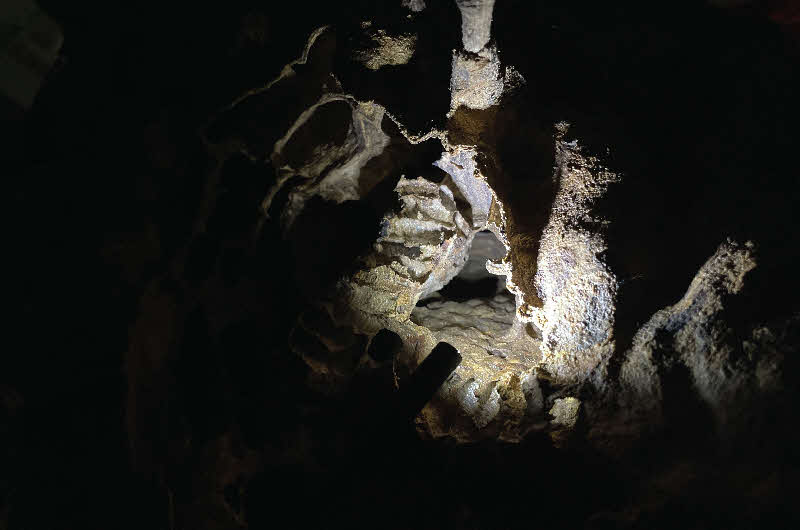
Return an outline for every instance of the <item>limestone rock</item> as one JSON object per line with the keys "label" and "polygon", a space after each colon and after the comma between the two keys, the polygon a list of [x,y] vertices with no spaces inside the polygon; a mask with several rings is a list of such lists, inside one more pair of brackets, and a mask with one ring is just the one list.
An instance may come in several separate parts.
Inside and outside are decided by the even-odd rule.
{"label": "limestone rock", "polygon": [[396,188],[403,206],[397,216],[391,215],[384,219],[381,234],[374,247],[378,253],[395,260],[392,268],[401,275],[420,284],[420,291],[412,295],[414,300],[440,289],[460,272],[467,260],[469,250],[474,233],[464,221],[461,213],[457,210],[452,191],[447,186],[435,184],[420,178],[412,181],[401,177]]}
{"label": "limestone rock", "polygon": [[[663,408],[672,397],[668,393],[676,391],[668,387],[675,378],[670,374],[685,373],[698,402],[709,409],[719,429],[734,428],[738,420],[735,415],[748,408],[742,404],[752,399],[754,392],[763,387],[770,387],[774,384],[756,380],[756,366],[780,361],[772,356],[759,359],[752,345],[747,353],[725,319],[725,311],[731,300],[743,287],[747,273],[756,266],[753,244],[729,241],[720,245],[716,252],[701,268],[684,296],[677,304],[659,311],[639,330],[621,368],[620,379],[627,391],[629,410],[636,411],[656,423],[663,421]],[[753,330],[756,336],[764,333]]]}
{"label": "limestone rock", "polygon": [[450,151],[443,153],[441,159],[434,164],[448,173],[460,191],[469,203],[471,207],[471,217],[472,227],[481,228],[485,227],[489,217],[489,212],[492,204],[493,194],[487,183],[478,174],[475,158],[476,150],[465,147],[457,147]]}
{"label": "limestone rock", "polygon": [[568,397],[555,399],[554,403],[548,414],[554,418],[550,422],[552,429],[549,434],[553,442],[556,447],[562,447],[567,441],[578,423],[581,401],[574,397],[570,396]]}
{"label": "limestone rock", "polygon": [[[568,127],[562,123],[556,141],[556,176],[559,187],[552,209],[550,220],[541,238],[535,282],[539,297],[545,305],[540,309],[534,309],[530,318],[542,331],[544,349],[548,352],[547,363],[552,373],[563,372],[563,358],[602,344],[610,338],[613,327],[617,283],[614,274],[602,260],[602,255],[606,248],[603,235],[605,220],[594,217],[592,210],[595,201],[604,194],[609,184],[619,181],[619,176],[598,163],[596,159],[583,153],[576,141],[568,142],[562,137]],[[587,369],[572,377],[584,377]]]}
{"label": "limestone rock", "polygon": [[573,397],[568,397],[566,398],[558,398],[549,412],[554,418],[551,423],[558,426],[568,428],[573,428],[577,423],[580,401]]}
{"label": "limestone rock", "polygon": [[490,47],[481,50],[476,55],[457,51],[453,53],[452,72],[450,89],[451,93],[451,113],[462,106],[472,109],[486,109],[498,103],[503,93],[504,87],[504,80],[497,51],[494,47]]}
{"label": "limestone rock", "polygon": [[[274,196],[291,177],[299,177],[304,179],[291,189],[289,203],[282,215],[283,226],[289,227],[310,198],[316,196],[338,203],[360,199],[363,187],[359,180],[362,168],[372,159],[381,154],[389,141],[388,136],[380,129],[385,110],[377,104],[356,102],[344,95],[325,95],[316,103],[301,114],[286,134],[275,144],[271,158],[273,165],[277,170],[277,182],[270,190],[262,205],[263,210],[268,209]],[[314,143],[315,138],[326,137],[313,130],[317,128],[327,128],[338,125],[340,140],[321,145]],[[338,109],[324,112],[336,105]]]}
{"label": "limestone rock", "polygon": [[495,0],[456,0],[462,19],[462,34],[464,49],[470,52],[475,53],[479,52],[489,42],[491,31],[492,13],[494,6]]}
{"label": "limestone rock", "polygon": [[[726,305],[742,288],[745,274],[755,266],[751,246],[726,242],[699,272],[682,301],[655,314],[619,352],[615,337],[619,279],[607,260],[609,219],[600,212],[599,203],[622,182],[621,172],[580,138],[568,140],[569,124],[555,123],[552,181],[524,189],[541,191],[541,234],[522,231],[490,185],[491,178],[503,178],[502,156],[492,121],[525,82],[512,66],[501,67],[497,47],[488,43],[493,1],[459,1],[465,50],[453,52],[449,130],[433,129],[415,136],[378,101],[360,101],[348,94],[336,76],[302,73],[315,89],[270,146],[269,157],[276,179],[263,203],[265,212],[282,190],[288,197],[279,209],[283,226],[290,227],[313,199],[336,205],[363,201],[378,211],[372,244],[364,253],[352,256],[353,267],[319,292],[291,330],[291,346],[310,368],[317,388],[341,389],[357,374],[367,374],[391,361],[394,384],[402,391],[438,344],[445,342],[457,350],[460,361],[414,420],[424,436],[467,442],[490,438],[517,442],[533,431],[545,432],[558,448],[587,428],[589,439],[615,445],[657,429],[671,405],[675,376],[689,382],[720,433],[742,428],[753,415],[752,401],[779,387],[784,353],[779,336],[789,332],[779,326],[752,326],[739,342],[727,323]],[[366,44],[350,55],[367,70],[387,72],[413,58],[416,44],[414,35],[374,29],[365,22]],[[394,137],[402,138],[405,150],[425,152],[411,173],[395,163]],[[325,49],[324,31],[314,34],[298,63],[322,59]],[[497,276],[490,292],[451,298],[448,289],[468,288]],[[301,75],[289,68],[274,86],[279,87]],[[441,143],[438,159],[420,145],[427,141]],[[379,355],[373,350],[392,336],[391,352]],[[416,13],[423,2],[409,2],[404,5]],[[248,154],[258,153],[253,142],[245,142]]]}
{"label": "limestone rock", "polygon": [[[459,274],[459,277],[469,281],[476,281],[494,276],[495,275],[487,270],[487,262],[493,262],[498,261],[505,257],[507,250],[503,244],[489,231],[483,231],[475,234],[470,251],[468,260],[464,267]],[[505,277],[501,276],[497,279],[501,280],[499,287],[504,291],[505,283]]]}
{"label": "limestone rock", "polygon": [[405,35],[389,36],[385,30],[380,29],[370,32],[369,37],[372,45],[368,48],[357,50],[354,58],[370,70],[377,70],[385,66],[394,66],[406,64],[414,55],[417,39],[415,35]]}
{"label": "limestone rock", "polygon": [[[12,346],[0,367],[0,527],[52,528],[96,519],[138,528],[262,528],[287,518],[299,527],[419,527],[512,528],[536,525],[582,528],[782,527],[797,511],[787,484],[797,483],[798,318],[796,131],[793,53],[781,46],[781,25],[747,22],[757,8],[719,17],[712,9],[669,8],[655,17],[640,7],[527,2],[393,0],[307,8],[295,3],[159,9],[157,16],[129,12],[96,27],[67,5],[56,14],[70,24],[63,56],[8,146],[11,219]],[[46,26],[17,18],[0,29],[6,55],[37,70],[33,90],[62,42]],[[111,478],[118,474],[135,495],[114,495]],[[48,495],[61,499],[56,510],[35,510]],[[15,81],[0,68],[0,91]]]}

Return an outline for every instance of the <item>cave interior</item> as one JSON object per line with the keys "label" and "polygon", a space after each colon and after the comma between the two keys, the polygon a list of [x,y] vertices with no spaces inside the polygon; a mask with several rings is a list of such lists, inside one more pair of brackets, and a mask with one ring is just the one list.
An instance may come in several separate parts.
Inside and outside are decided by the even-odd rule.
{"label": "cave interior", "polygon": [[5,182],[11,186],[8,240],[10,338],[0,357],[0,530],[70,528],[256,529],[288,523],[299,528],[527,528],[543,525],[588,529],[721,528],[797,528],[800,517],[793,491],[800,477],[798,416],[800,325],[798,124],[800,120],[800,9],[792,0],[716,0],[649,4],[532,0],[358,0],[312,4],[235,0],[220,2],[122,2],[102,7],[49,0],[10,0],[0,11],[0,104]]}

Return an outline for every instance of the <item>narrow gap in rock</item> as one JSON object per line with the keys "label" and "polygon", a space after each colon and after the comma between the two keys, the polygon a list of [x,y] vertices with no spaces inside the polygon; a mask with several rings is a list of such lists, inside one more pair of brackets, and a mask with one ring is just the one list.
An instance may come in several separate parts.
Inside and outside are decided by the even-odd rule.
{"label": "narrow gap in rock", "polygon": [[501,259],[505,253],[505,248],[491,231],[483,231],[475,234],[467,260],[459,273],[441,289],[420,300],[410,315],[412,323],[426,328],[440,341],[448,341],[458,348],[459,352],[472,362],[484,362],[478,359],[494,359],[490,364],[501,359],[510,359],[520,362],[528,362],[523,352],[531,350],[532,343],[521,346],[519,337],[510,335],[516,316],[515,297],[505,288],[505,277],[492,274],[486,268],[486,261]]}
{"label": "narrow gap in rock", "polygon": [[507,293],[510,297],[512,295],[505,290],[505,277],[495,275],[486,270],[486,260],[496,260],[502,258],[505,253],[505,249],[495,235],[488,231],[482,231],[475,235],[467,262],[457,276],[437,292],[421,300],[417,305],[424,307],[433,301],[443,301],[464,302],[474,299],[492,298],[499,294]]}

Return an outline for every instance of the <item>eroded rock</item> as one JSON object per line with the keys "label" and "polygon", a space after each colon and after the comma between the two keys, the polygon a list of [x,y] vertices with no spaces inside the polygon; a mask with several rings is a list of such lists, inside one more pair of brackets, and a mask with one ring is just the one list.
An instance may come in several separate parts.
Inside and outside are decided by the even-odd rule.
{"label": "eroded rock", "polygon": [[664,408],[673,397],[667,394],[678,390],[668,386],[675,382],[671,374],[685,373],[689,380],[684,382],[691,388],[680,391],[694,393],[697,401],[709,409],[715,419],[716,427],[722,429],[732,428],[737,419],[731,416],[747,410],[745,403],[752,400],[754,391],[764,386],[755,380],[756,365],[778,361],[778,359],[760,359],[753,355],[756,349],[752,347],[746,354],[743,345],[725,319],[725,311],[731,300],[743,287],[747,273],[756,266],[753,243],[739,244],[729,241],[720,245],[715,254],[703,265],[684,296],[677,304],[657,312],[637,333],[621,368],[620,379],[627,392],[627,410],[645,416],[648,422],[659,423],[664,421]]}
{"label": "eroded rock", "polygon": [[[577,141],[568,142],[563,138],[568,126],[560,123],[556,139],[556,164],[555,175],[559,188],[552,208],[550,220],[541,237],[535,280],[538,297],[544,303],[542,308],[523,307],[520,312],[524,320],[532,322],[541,329],[547,370],[565,379],[582,379],[599,359],[599,350],[611,336],[613,328],[617,282],[614,274],[602,259],[606,246],[603,233],[606,220],[598,218],[592,211],[594,202],[605,193],[609,185],[620,180],[619,176],[598,163],[597,159],[583,153]],[[596,346],[594,353],[584,351]]]}
{"label": "eroded rock", "polygon": [[[754,267],[750,247],[726,243],[700,271],[682,301],[657,313],[641,328],[625,353],[619,353],[614,338],[618,279],[606,259],[608,226],[615,221],[600,213],[598,203],[622,181],[621,174],[579,138],[568,138],[569,124],[555,123],[552,203],[548,201],[546,186],[530,187],[544,191],[536,217],[548,219],[540,233],[525,233],[534,223],[511,226],[511,217],[483,173],[503,173],[493,125],[506,85],[521,88],[522,79],[510,64],[502,67],[496,47],[488,43],[493,2],[460,2],[464,48],[453,55],[450,90],[453,131],[435,129],[413,135],[379,102],[359,102],[337,83],[328,84],[314,102],[304,108],[272,146],[271,162],[278,176],[264,203],[266,209],[284,186],[289,198],[281,208],[282,223],[289,228],[313,197],[333,204],[360,201],[385,210],[375,226],[375,241],[367,252],[353,257],[354,268],[323,289],[292,331],[292,346],[325,385],[341,388],[356,373],[366,373],[392,358],[394,382],[402,390],[440,342],[454,346],[460,360],[415,418],[419,431],[430,437],[449,437],[463,442],[489,438],[517,441],[533,430],[549,433],[554,445],[562,447],[582,422],[593,439],[634,438],[657,426],[668,398],[662,390],[680,365],[721,429],[741,424],[728,404],[753,393],[744,387],[771,388],[778,383],[779,361],[758,359],[755,352],[769,346],[773,333],[769,328],[753,328],[751,340],[729,347],[732,335],[724,323],[724,300],[738,293],[746,272]],[[364,25],[369,45],[355,50],[353,57],[370,71],[405,64],[413,57],[415,36],[396,35]],[[428,162],[443,173],[404,174],[391,163],[389,119],[412,151],[425,140],[442,144],[440,159]],[[605,426],[622,402],[632,428],[614,433]],[[497,278],[489,292],[454,295],[456,283],[468,293],[475,282]],[[377,189],[392,189],[398,200],[380,202],[375,199]],[[625,358],[619,371],[613,365],[620,354]],[[385,356],[377,355],[375,345],[388,349]],[[417,13],[418,2],[405,5]]]}
{"label": "eroded rock", "polygon": [[462,52],[454,52],[453,57],[451,83],[450,87],[451,95],[451,113],[462,106],[472,109],[486,109],[499,103],[504,89],[504,80],[497,50],[492,47],[480,50],[477,54],[469,54]]}
{"label": "eroded rock", "polygon": [[462,15],[462,34],[464,50],[474,53],[478,53],[489,41],[491,32],[492,12],[494,6],[495,0],[455,0]]}
{"label": "eroded rock", "polygon": [[[382,132],[381,125],[385,109],[372,103],[356,102],[346,96],[329,94],[322,97],[320,101],[302,113],[286,134],[276,142],[271,156],[273,165],[277,169],[276,184],[271,188],[261,207],[267,212],[275,195],[290,178],[300,177],[302,181],[296,184],[290,192],[288,204],[282,214],[283,227],[289,227],[311,197],[318,196],[324,200],[340,203],[350,200],[358,200],[366,190],[360,180],[364,166],[372,159],[381,154],[389,142],[388,136]],[[333,126],[339,129],[339,140],[319,146],[314,140],[331,136],[312,129],[321,127],[328,128]],[[338,107],[338,111],[324,111],[332,106]]]}
{"label": "eroded rock", "polygon": [[355,54],[355,59],[363,64],[367,68],[371,70],[377,70],[385,66],[394,66],[406,64],[414,56],[417,39],[416,35],[400,35],[394,36],[388,35],[385,30],[379,29],[370,33],[369,38],[372,44],[369,48],[357,50]]}

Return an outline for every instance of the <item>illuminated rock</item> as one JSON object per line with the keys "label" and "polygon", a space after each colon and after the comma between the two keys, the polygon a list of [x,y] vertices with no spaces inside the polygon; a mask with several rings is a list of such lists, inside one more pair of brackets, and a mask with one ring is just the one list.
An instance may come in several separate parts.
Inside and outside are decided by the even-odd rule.
{"label": "illuminated rock", "polygon": [[462,19],[462,36],[464,49],[470,52],[475,53],[479,52],[489,42],[491,30],[492,12],[496,0],[456,0]]}
{"label": "illuminated rock", "polygon": [[[423,436],[467,442],[490,438],[516,442],[536,431],[559,447],[582,434],[598,446],[619,448],[658,429],[677,402],[672,388],[690,385],[720,433],[741,428],[753,402],[779,385],[782,326],[751,326],[738,346],[727,325],[726,303],[740,292],[746,273],[755,266],[751,246],[727,243],[703,266],[680,303],[641,318],[626,343],[616,333],[620,280],[609,261],[609,227],[618,221],[599,206],[631,178],[612,163],[613,151],[575,133],[565,121],[537,131],[533,150],[551,149],[553,153],[507,151],[503,143],[515,136],[502,129],[527,112],[504,83],[521,90],[520,77],[510,65],[503,65],[489,35],[493,2],[460,2],[464,50],[454,52],[450,82],[451,107],[446,126],[414,134],[380,101],[355,99],[333,71],[336,40],[323,28],[312,34],[303,54],[270,85],[239,99],[220,119],[262,96],[285,94],[280,87],[310,86],[266,146],[239,136],[217,144],[220,151],[241,149],[254,159],[267,155],[276,177],[263,202],[263,210],[277,212],[284,234],[303,250],[294,257],[308,303],[290,334],[290,346],[311,368],[310,382],[327,391],[342,391],[356,375],[365,377],[391,362],[394,386],[403,393],[439,343],[450,344],[459,360],[415,408],[417,429]],[[416,37],[362,24],[360,45],[344,50],[362,75],[380,75],[416,61]],[[335,244],[326,247],[331,255],[317,255],[317,239],[355,238],[356,232],[368,242],[338,257],[347,263],[323,282],[312,277],[340,250]],[[522,198],[514,195],[513,179],[529,178],[508,173],[507,157],[537,173]],[[353,213],[331,229],[332,219],[314,224],[320,210],[334,216],[339,209]],[[305,232],[292,229],[305,216]],[[317,66],[296,72],[293,68],[308,63]]]}
{"label": "illuminated rock", "polygon": [[462,52],[454,52],[453,57],[451,83],[450,87],[451,95],[451,113],[462,106],[472,109],[486,109],[499,103],[504,89],[504,81],[500,63],[496,49],[490,47],[482,50],[476,54],[466,54]]}
{"label": "illuminated rock", "polygon": [[415,35],[404,35],[392,36],[387,34],[385,30],[378,29],[370,33],[369,37],[371,46],[358,50],[355,54],[355,59],[363,64],[367,68],[371,70],[377,70],[385,66],[394,66],[406,64],[413,57],[415,50],[417,38]]}

